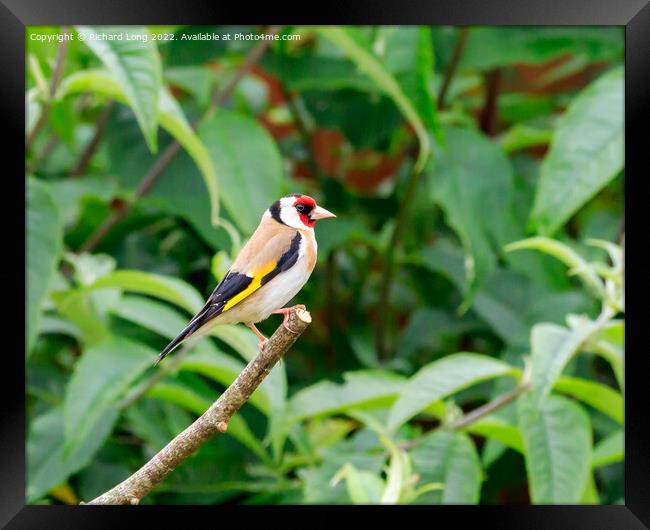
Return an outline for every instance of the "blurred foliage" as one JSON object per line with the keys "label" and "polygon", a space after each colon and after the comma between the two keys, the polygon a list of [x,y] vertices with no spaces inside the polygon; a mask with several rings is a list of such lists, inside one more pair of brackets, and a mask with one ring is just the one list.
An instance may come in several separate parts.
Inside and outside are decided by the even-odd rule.
{"label": "blurred foliage", "polygon": [[[69,40],[57,91],[50,90],[61,44],[31,38],[59,33],[60,27],[28,27],[27,156],[27,289],[28,502],[71,503],[90,499],[127,477],[205,410],[256,353],[256,338],[244,326],[227,326],[154,368],[151,361],[209,295],[270,203],[287,192],[309,193],[339,217],[318,226],[319,260],[313,276],[296,299],[312,311],[313,324],[230,424],[227,434],[213,439],[165,480],[142,503],[623,503],[623,162],[623,32],[621,28],[284,27],[280,35],[300,35],[300,39],[277,39],[216,111],[209,106],[214,94],[225,88],[257,40],[198,40],[196,35],[261,32],[261,27],[76,27],[73,35],[123,34],[124,40]],[[144,193],[135,192],[148,170],[175,138],[183,149]],[[106,219],[128,206],[128,214],[105,233],[91,253],[78,251]],[[381,299],[384,270],[394,264],[388,300]],[[376,347],[378,325],[385,325],[386,352]],[[268,334],[280,323],[273,318],[260,326]],[[399,222],[404,224],[394,249],[390,241]],[[495,406],[504,395],[514,398],[504,406]]]}

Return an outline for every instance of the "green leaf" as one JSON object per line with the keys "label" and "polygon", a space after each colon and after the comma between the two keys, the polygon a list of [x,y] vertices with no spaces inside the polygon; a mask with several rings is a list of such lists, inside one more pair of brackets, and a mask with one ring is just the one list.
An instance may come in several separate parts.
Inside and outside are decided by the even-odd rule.
{"label": "green leaf", "polygon": [[234,325],[221,325],[210,330],[210,334],[223,342],[237,352],[245,361],[249,362],[258,355],[259,342],[257,338],[250,330],[242,326]]}
{"label": "green leaf", "polygon": [[[529,348],[531,326],[539,322],[565,323],[567,313],[584,313],[593,310],[592,300],[581,290],[549,291],[549,289],[513,270],[497,267],[485,280],[477,290],[472,307],[473,311],[492,327],[502,340],[514,346]],[[463,254],[461,249],[442,237],[432,246],[425,246],[419,252],[405,259],[405,263],[425,266],[429,269],[444,276],[462,292],[464,287],[463,270]],[[453,324],[458,325],[458,317],[446,325],[446,329],[452,329]],[[421,332],[422,337],[426,340],[427,334]]]}
{"label": "green leaf", "polygon": [[[146,442],[152,451],[156,452],[163,448],[177,433],[171,433],[167,425],[162,403],[153,399],[142,397],[127,408],[124,412],[124,416],[128,422],[130,430],[137,436]],[[168,404],[166,405],[171,407],[174,405]]]}
{"label": "green leaf", "polygon": [[114,271],[116,266],[115,258],[106,254],[87,254],[89,253],[75,254],[67,251],[64,255],[65,260],[73,269],[73,275],[72,280],[82,286],[91,285],[100,278]]}
{"label": "green leaf", "polygon": [[467,307],[480,283],[494,268],[496,261],[494,242],[500,241],[504,217],[510,211],[513,183],[512,168],[499,146],[480,133],[473,130],[449,127],[444,129],[447,146],[433,164],[429,181],[432,198],[445,212],[446,220],[459,237],[465,251],[465,295],[464,306]]}
{"label": "green leaf", "polygon": [[448,238],[440,238],[435,245],[428,245],[423,247],[419,253],[410,258],[409,262],[427,267],[431,270],[440,274],[446,278],[462,292],[464,288],[465,281],[464,274],[464,259],[462,249]]}
{"label": "green leaf", "polygon": [[590,472],[588,476],[588,480],[582,495],[579,502],[583,504],[600,504],[598,492],[597,487],[595,481],[593,472]]}
{"label": "green leaf", "polygon": [[87,293],[80,289],[75,289],[61,293],[54,293],[52,297],[55,302],[58,312],[69,320],[80,329],[82,342],[87,346],[95,344],[104,340],[109,337],[110,333],[105,320],[98,315],[97,307],[91,297]]}
{"label": "green leaf", "polygon": [[412,102],[406,95],[396,80],[387,70],[377,56],[373,53],[356,28],[350,28],[329,26],[317,28],[318,33],[329,40],[341,50],[367,75],[376,83],[379,88],[391,98],[414,129],[418,138],[420,149],[414,170],[418,172],[422,170],[430,155],[430,143],[426,128]]}
{"label": "green leaf", "polygon": [[[197,134],[191,127],[177,102],[165,87],[160,86],[156,111],[160,125],[180,143],[190,156],[198,168],[208,191],[208,195],[210,199],[211,217],[214,224],[218,219],[218,212],[219,202],[217,174],[210,153]],[[127,95],[121,86],[106,72],[102,70],[85,70],[73,74],[65,78],[61,83],[56,95],[57,99],[76,93],[89,92],[101,94],[126,104],[128,103]]]}
{"label": "green leaf", "polygon": [[69,280],[80,287],[69,288],[66,282],[52,293],[51,297],[59,313],[75,324],[81,332],[81,340],[86,346],[100,342],[109,336],[109,322],[108,315],[118,302],[121,294],[118,289],[109,289],[98,291],[89,291],[84,288],[111,272],[115,266],[115,260],[108,255],[74,254],[68,252],[63,254],[65,262],[72,267],[72,274]]}
{"label": "green leaf", "polygon": [[593,381],[577,378],[564,376],[557,379],[554,386],[554,390],[571,396],[593,407],[622,425],[624,420],[624,407],[623,396],[615,390],[603,384]]}
{"label": "green leaf", "polygon": [[[185,151],[181,151],[161,174],[155,185],[146,196],[140,199],[143,208],[155,208],[170,217],[177,217],[187,221],[200,237],[214,250],[227,248],[232,240],[228,232],[220,226],[215,227],[211,221],[211,199],[207,193],[204,178],[193,160]],[[112,114],[106,129],[106,150],[108,158],[108,171],[113,174],[122,187],[132,193],[136,190],[142,177],[156,161],[156,157],[149,152],[143,142],[138,141],[140,133],[135,119],[126,113],[117,112]]]}
{"label": "green leaf", "polygon": [[158,383],[147,391],[147,396],[151,398],[159,399],[179,406],[200,416],[211,406],[212,402],[202,395],[201,395],[188,386],[178,381],[170,380],[166,380]]}
{"label": "green leaf", "polygon": [[80,339],[82,338],[82,334],[81,329],[72,322],[64,319],[46,315],[40,319],[38,333],[43,334],[61,334]]}
{"label": "green leaf", "polygon": [[594,324],[590,322],[572,330],[553,324],[542,323],[534,326],[531,333],[531,359],[532,363],[531,376],[531,395],[530,400],[533,407],[538,408],[549,393],[569,361],[579,350],[592,333]]}
{"label": "green leaf", "polygon": [[339,504],[348,503],[349,499],[346,489],[342,483],[332,484],[332,479],[345,465],[353,465],[357,470],[370,472],[377,476],[381,473],[385,458],[381,451],[381,447],[375,434],[370,432],[366,429],[362,429],[349,438],[343,440],[323,451],[322,463],[302,468],[297,472],[303,483],[303,502],[320,504],[327,503],[331,504],[335,503]]}
{"label": "green leaf", "polygon": [[507,343],[515,347],[529,349],[530,331],[537,322],[565,323],[566,314],[587,312],[592,309],[591,300],[580,290],[552,291],[519,274],[507,269],[497,268],[486,280],[477,292],[473,307],[474,311],[493,328],[496,333]]}
{"label": "green leaf", "polygon": [[48,292],[62,248],[62,226],[59,212],[46,184],[31,178],[27,181],[27,225],[26,229],[27,247],[27,352],[30,352],[39,327],[39,321],[43,303]]}
{"label": "green leaf", "polygon": [[537,231],[546,234],[553,234],[585,203],[617,175],[623,169],[623,68],[616,68],[599,78],[572,101],[563,117],[559,120],[549,152],[543,162],[531,220]]}
{"label": "green leaf", "polygon": [[360,470],[350,464],[346,464],[335,476],[332,480],[332,485],[336,485],[341,478],[345,479],[348,494],[353,504],[374,504],[379,503],[384,487],[384,481],[375,473],[364,470]]}
{"label": "green leaf", "polygon": [[42,105],[39,101],[35,101],[36,89],[35,87],[26,93],[26,110],[25,131],[27,135],[31,134],[35,125],[38,121],[41,115],[42,109]]}
{"label": "green leaf", "polygon": [[624,36],[620,28],[566,27],[504,27],[472,27],[469,31],[464,52],[461,59],[460,68],[476,68],[487,70],[501,66],[508,66],[514,63],[539,64],[566,54],[570,54],[595,60],[611,59],[622,55],[624,48]]}
{"label": "green leaf", "polygon": [[517,372],[512,366],[487,356],[470,353],[456,353],[429,364],[420,369],[403,387],[397,400],[390,411],[388,422],[389,429],[395,430],[405,422],[435,402],[469,386],[488,379],[508,375],[513,375]]}
{"label": "green leaf", "polygon": [[74,372],[67,386],[64,400],[65,446],[67,455],[72,454],[83,445],[106,413],[117,405],[119,399],[140,374],[152,365],[157,352],[145,346],[122,338],[113,338],[87,349],[75,366]]}
{"label": "green leaf", "polygon": [[[201,123],[198,129],[199,136],[209,152],[214,165],[218,171],[223,203],[234,221],[242,232],[248,234],[253,232],[259,223],[261,215],[271,204],[285,193],[284,173],[281,156],[272,137],[260,124],[249,116],[219,109]],[[241,204],[247,204],[244,209]]]}
{"label": "green leaf", "polygon": [[[412,312],[408,325],[401,335],[396,351],[400,351],[400,356],[413,358],[418,351],[434,351],[442,349],[452,340],[457,339],[466,333],[470,333],[483,328],[483,324],[472,314],[467,314],[459,317],[452,312],[439,309],[421,308]],[[370,343],[365,347],[375,355],[374,344]]]}
{"label": "green leaf", "polygon": [[501,458],[508,448],[505,444],[495,439],[488,438],[483,448],[481,456],[481,461],[484,468],[486,469],[490,467]]}
{"label": "green leaf", "polygon": [[354,421],[349,419],[339,418],[316,418],[311,420],[304,425],[309,444],[317,450],[330,447],[334,444],[346,438],[352,431],[357,430],[358,424]]}
{"label": "green leaf", "polygon": [[189,124],[180,106],[167,90],[163,89],[161,93],[160,104],[160,123],[183,147],[195,162],[201,173],[210,197],[211,217],[212,223],[216,224],[219,218],[219,199],[217,175],[209,150]]}
{"label": "green leaf", "polygon": [[207,107],[215,83],[216,77],[214,73],[209,69],[202,66],[178,66],[180,67],[166,68],[164,72],[164,78],[170,84],[179,87],[184,91],[192,95],[202,107]]}
{"label": "green leaf", "polygon": [[265,69],[282,80],[290,90],[301,92],[316,90],[323,90],[334,91],[349,88],[365,91],[370,91],[374,88],[372,82],[365,76],[359,72],[354,63],[343,58],[311,54],[292,56],[284,54],[266,54],[261,62]]}
{"label": "green leaf", "polygon": [[390,451],[391,456],[388,468],[386,472],[386,484],[381,497],[381,502],[388,504],[396,504],[400,502],[409,501],[408,497],[411,492],[412,481],[418,477],[412,474],[412,465],[410,456],[405,450],[400,448],[387,436],[382,434],[380,438],[385,447]]}
{"label": "green leaf", "polygon": [[178,333],[187,323],[187,317],[178,311],[166,304],[159,301],[136,295],[124,295],[114,309],[113,314],[152,331],[167,339],[173,339]]}
{"label": "green leaf", "polygon": [[538,127],[526,124],[516,124],[505,132],[499,138],[499,142],[506,153],[510,153],[532,146],[549,144],[553,136],[553,132],[551,129]]}
{"label": "green leaf", "polygon": [[503,269],[497,269],[485,280],[476,293],[473,306],[473,310],[484,320],[491,325],[492,329],[506,342],[513,345],[528,345],[530,325],[530,315],[541,298],[540,293],[533,293],[530,282],[525,278],[511,271]]}
{"label": "green leaf", "polygon": [[[187,318],[168,306],[156,301],[137,296],[124,296],[114,311],[114,314],[151,330],[170,340],[187,324]],[[210,339],[203,339],[192,346],[192,351],[180,362],[179,369],[202,374],[226,386],[230,385],[246,366],[231,356],[219,351]],[[280,409],[284,402],[286,391],[286,376],[282,367],[276,366],[250,398],[250,403],[267,415],[271,414],[273,406]],[[226,325],[215,328],[213,335],[218,337],[249,361],[257,354],[257,340],[249,330],[235,325]]]}
{"label": "green leaf", "polygon": [[154,153],[157,149],[158,101],[162,86],[162,71],[161,62],[155,42],[145,28],[132,26],[109,27],[77,26],[77,32],[84,42],[99,58],[110,72],[111,76],[120,86],[130,107],[132,108],[149,148]]}
{"label": "green leaf", "polygon": [[470,433],[498,441],[510,448],[521,453],[524,451],[522,437],[518,428],[495,416],[489,416],[470,424],[464,430]]}
{"label": "green leaf", "polygon": [[85,289],[94,290],[110,288],[117,288],[125,291],[149,295],[156,297],[176,305],[192,313],[196,313],[204,303],[198,292],[190,285],[183,281],[176,278],[134,270],[119,270],[104,276]]}
{"label": "green leaf", "polygon": [[[226,386],[231,384],[244,368],[244,364],[224,354],[213,348],[197,349],[181,361],[180,368],[182,370],[198,373],[214,380]],[[267,415],[269,415],[271,411],[269,396],[265,388],[260,387],[253,394],[249,400],[249,403],[255,406],[261,411]]]}
{"label": "green leaf", "polygon": [[533,503],[539,504],[578,503],[586,485],[591,467],[592,449],[592,437],[589,419],[585,411],[575,403],[559,396],[552,396],[543,402],[539,408],[531,401],[529,393],[520,397],[518,407],[519,425],[523,436],[530,494]]}
{"label": "green leaf", "polygon": [[608,362],[611,366],[620,388],[624,389],[624,334],[625,324],[624,320],[613,320],[606,325],[589,345],[589,349],[600,356]]}
{"label": "green leaf", "polygon": [[[139,296],[127,296],[122,298],[114,311],[115,315],[140,325],[157,333],[168,340],[173,339],[187,323],[187,318],[175,310],[162,303]],[[226,386],[230,384],[243,369],[245,365],[232,357],[219,351],[210,340],[203,340],[193,346],[193,351],[186,356],[179,366],[181,370],[195,371],[211,378]],[[252,398],[253,402],[257,393]]]}
{"label": "green leaf", "polygon": [[64,452],[64,411],[61,405],[35,418],[29,428],[27,443],[27,502],[31,503],[42,497],[49,491],[63,482],[70,476],[86,466],[90,461],[109,435],[117,418],[117,410],[113,408],[105,410],[92,429],[76,450],[66,456]]}
{"label": "green leaf", "polygon": [[430,27],[382,26],[377,29],[373,45],[373,51],[382,61],[389,73],[394,76],[406,96],[413,104],[426,127],[439,138],[441,133],[437,112],[437,107],[432,89],[434,70],[434,56]]}
{"label": "green leaf", "polygon": [[624,433],[622,429],[619,429],[597,443],[594,448],[593,455],[592,466],[594,469],[600,467],[624,460]]}
{"label": "green leaf", "polygon": [[294,422],[309,417],[329,415],[357,408],[370,408],[390,404],[398,393],[404,382],[402,378],[396,375],[386,372],[368,370],[366,371],[348,372],[343,375],[344,383],[340,385],[327,381],[321,381],[296,393],[288,402],[289,414]]}
{"label": "green leaf", "polygon": [[463,433],[441,430],[436,430],[426,436],[411,452],[414,469],[421,477],[420,482],[425,483],[431,482],[444,484],[444,490],[425,493],[418,498],[418,502],[450,504],[454,503],[465,504],[477,504],[479,499],[482,472],[478,455],[470,438]]}
{"label": "green leaf", "polygon": [[569,267],[571,272],[577,274],[594,295],[602,299],[605,294],[603,283],[592,267],[583,258],[567,245],[559,241],[549,238],[539,236],[518,241],[508,244],[503,248],[508,252],[516,250],[531,249],[539,250],[556,258]]}
{"label": "green leaf", "polygon": [[71,150],[75,150],[75,132],[77,128],[79,119],[82,115],[74,107],[74,102],[70,100],[59,101],[52,101],[48,117],[48,121],[54,132]]}
{"label": "green leaf", "polygon": [[[340,147],[357,149],[386,150],[396,151],[408,141],[410,136],[406,130],[403,116],[390,97],[375,87],[367,93],[351,89],[332,92],[321,90],[312,90],[301,94],[301,101],[304,105],[307,114],[319,128],[339,131],[346,141],[332,152],[337,159]],[[376,164],[376,155],[367,158],[361,153],[364,159],[358,162],[362,165],[352,164],[360,169]],[[340,161],[346,166],[350,166],[344,159]]]}
{"label": "green leaf", "polygon": [[121,196],[115,181],[110,177],[106,175],[96,176],[84,175],[84,178],[74,179],[57,180],[49,183],[50,190],[61,213],[63,218],[63,224],[67,227],[74,225],[77,221],[82,210],[82,202],[87,198],[97,198],[104,202],[109,202],[112,198]]}

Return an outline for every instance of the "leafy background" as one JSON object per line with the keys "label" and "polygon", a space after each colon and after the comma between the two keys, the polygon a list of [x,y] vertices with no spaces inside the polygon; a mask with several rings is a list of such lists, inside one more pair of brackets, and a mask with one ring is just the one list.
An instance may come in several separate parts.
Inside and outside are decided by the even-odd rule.
{"label": "leafy background", "polygon": [[[182,39],[199,33],[260,33],[261,27],[128,27],[27,28],[27,307],[28,503],[86,502],[127,477],[206,409],[256,352],[256,339],[244,326],[225,326],[154,368],[151,362],[213,289],[269,204],[286,192],[307,192],[339,217],[318,225],[319,259],[314,275],[296,299],[309,307],[315,321],[232,422],[226,435],[213,438],[141,502],[146,503],[623,503],[623,495],[623,112],[622,28],[284,27],[280,35],[301,35],[300,40],[276,40],[231,90],[228,85],[259,42]],[[129,35],[131,40],[45,43],[30,37],[64,31],[88,37],[96,32]],[[182,147],[170,164],[143,188],[149,170],[175,139]],[[272,318],[260,327],[269,334],[280,323]],[[106,219],[116,219],[110,229],[98,234]],[[214,108],[214,94],[225,94]]]}

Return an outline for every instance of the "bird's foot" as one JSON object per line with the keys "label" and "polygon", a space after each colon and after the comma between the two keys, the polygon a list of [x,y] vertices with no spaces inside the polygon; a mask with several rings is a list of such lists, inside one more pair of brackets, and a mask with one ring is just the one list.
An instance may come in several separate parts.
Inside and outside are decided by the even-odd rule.
{"label": "bird's foot", "polygon": [[250,322],[244,324],[248,327],[255,333],[259,340],[259,346],[258,344],[259,351],[262,351],[265,345],[268,341],[268,338],[263,335],[257,328],[254,323]]}
{"label": "bird's foot", "polygon": [[298,309],[305,311],[306,310],[306,306],[302,304],[297,304],[293,306],[288,308],[282,308],[272,312],[275,314],[283,314],[284,318],[282,324],[283,327],[288,331],[294,334],[298,334],[298,332],[294,330],[288,325],[289,315],[294,311]]}

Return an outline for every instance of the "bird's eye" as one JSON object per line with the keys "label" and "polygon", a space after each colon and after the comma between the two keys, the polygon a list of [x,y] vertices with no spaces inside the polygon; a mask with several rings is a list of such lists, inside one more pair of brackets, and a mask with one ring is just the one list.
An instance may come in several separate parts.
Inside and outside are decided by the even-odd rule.
{"label": "bird's eye", "polygon": [[302,204],[300,204],[296,206],[297,211],[303,213],[305,209],[305,206]]}

